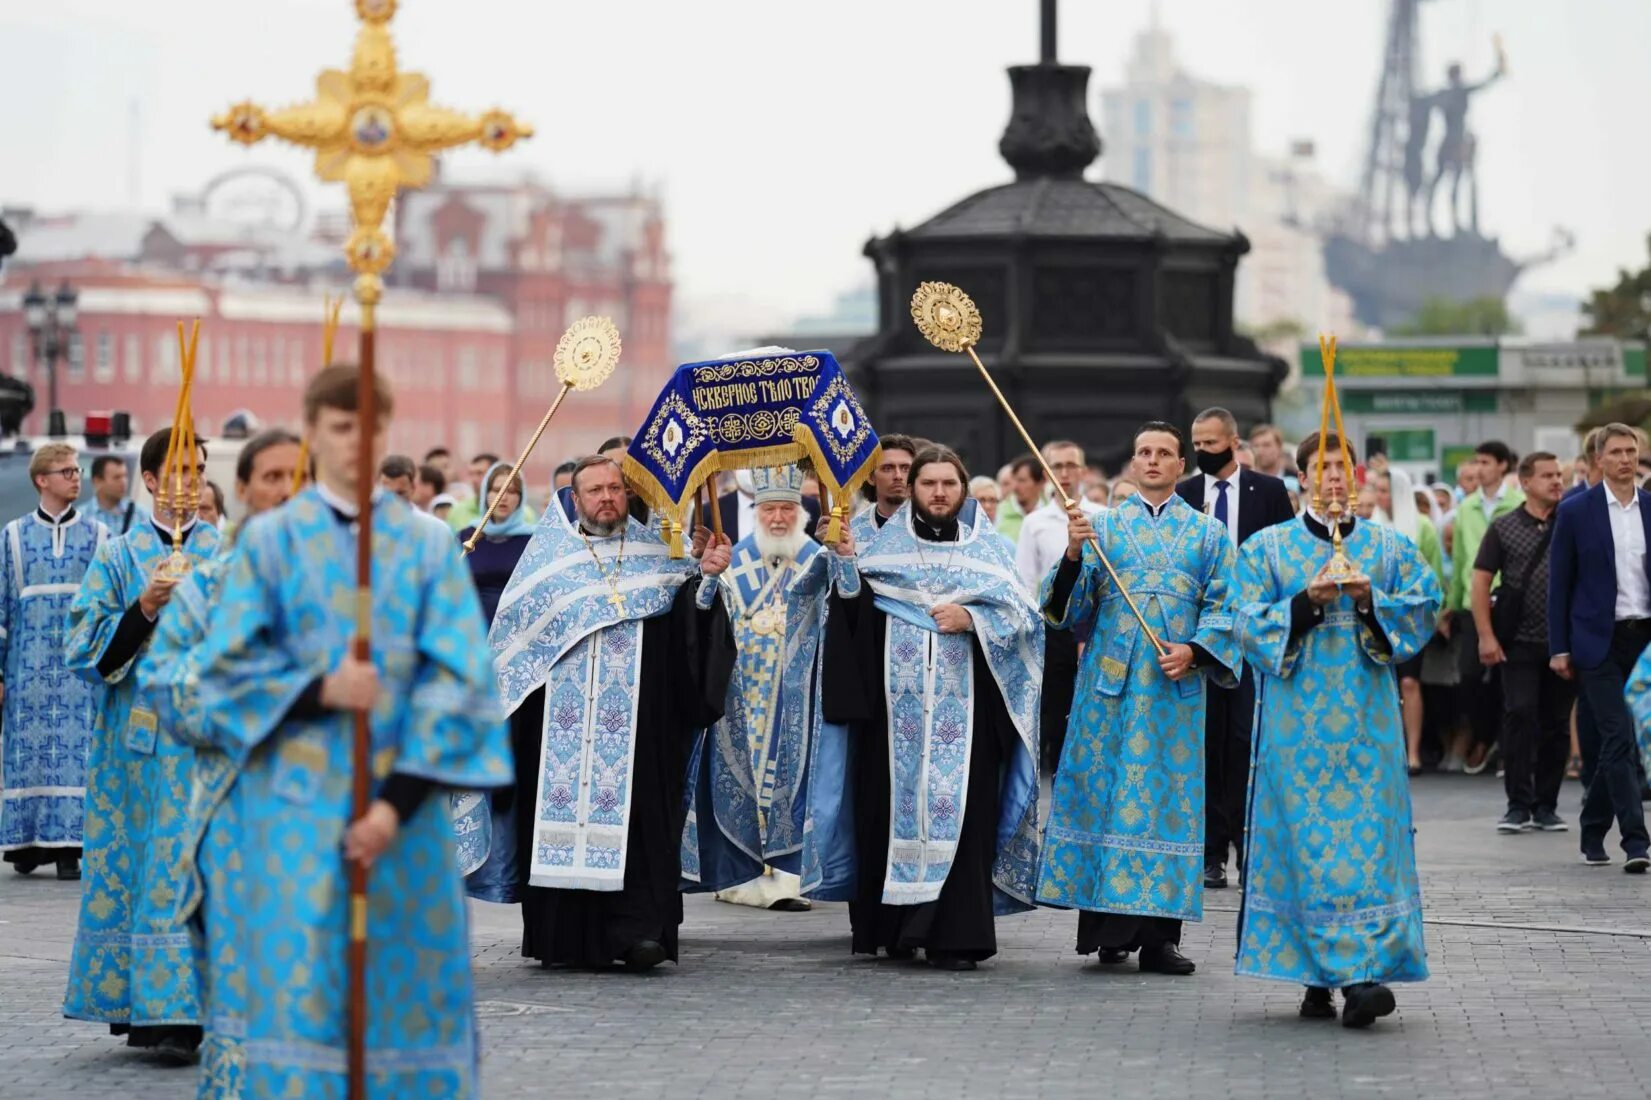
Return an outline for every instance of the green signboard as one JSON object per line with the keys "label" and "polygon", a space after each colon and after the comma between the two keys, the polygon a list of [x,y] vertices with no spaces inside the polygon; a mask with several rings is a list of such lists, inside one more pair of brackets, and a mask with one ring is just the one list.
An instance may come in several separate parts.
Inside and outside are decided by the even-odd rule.
{"label": "green signboard", "polygon": [[1622,349],[1623,363],[1625,374],[1633,378],[1644,379],[1646,376],[1647,350],[1644,344],[1625,344]]}
{"label": "green signboard", "polygon": [[1382,438],[1386,444],[1386,452],[1392,461],[1407,463],[1432,463],[1436,454],[1436,440],[1434,428],[1374,428],[1369,431],[1369,436]]}
{"label": "green signboard", "polygon": [[[1337,378],[1390,378],[1497,377],[1499,354],[1496,346],[1420,346],[1370,346],[1340,348],[1336,357]],[[1318,345],[1302,345],[1301,354],[1301,373],[1306,378],[1323,377],[1323,365]]]}
{"label": "green signboard", "polygon": [[1440,455],[1441,476],[1450,481],[1454,482],[1454,474],[1458,465],[1465,461],[1470,461],[1474,459],[1475,451],[1474,445],[1457,444],[1444,446]]}
{"label": "green signboard", "polygon": [[1490,390],[1451,391],[1447,390],[1421,391],[1355,390],[1343,392],[1337,387],[1344,412],[1373,414],[1400,413],[1447,414],[1456,413],[1495,413],[1498,408],[1497,393]]}

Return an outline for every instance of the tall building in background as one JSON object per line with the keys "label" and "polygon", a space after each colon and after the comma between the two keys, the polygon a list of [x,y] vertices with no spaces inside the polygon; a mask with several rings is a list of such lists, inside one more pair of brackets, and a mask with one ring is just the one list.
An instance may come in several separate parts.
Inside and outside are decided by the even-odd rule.
{"label": "tall building in background", "polygon": [[1349,331],[1352,318],[1347,297],[1331,287],[1324,274],[1321,228],[1345,199],[1315,171],[1310,143],[1298,143],[1287,156],[1268,156],[1255,151],[1251,127],[1251,90],[1202,80],[1184,70],[1175,55],[1173,37],[1155,21],[1135,38],[1122,85],[1101,92],[1106,143],[1103,153],[1103,176],[1138,190],[1212,228],[1243,231],[1253,248],[1238,270],[1234,315],[1248,329],[1260,331],[1293,322],[1308,330],[1321,327]]}
{"label": "tall building in background", "polygon": [[1250,89],[1202,81],[1185,72],[1175,57],[1173,39],[1155,23],[1136,37],[1123,87],[1102,90],[1104,176],[1133,188],[1195,220],[1220,230],[1232,230],[1247,216],[1253,172],[1250,126]]}

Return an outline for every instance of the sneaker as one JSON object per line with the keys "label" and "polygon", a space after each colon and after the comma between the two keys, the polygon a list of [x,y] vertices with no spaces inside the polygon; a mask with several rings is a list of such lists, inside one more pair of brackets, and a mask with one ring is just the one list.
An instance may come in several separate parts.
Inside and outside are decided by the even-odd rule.
{"label": "sneaker", "polygon": [[1590,849],[1585,848],[1582,853],[1582,862],[1589,866],[1603,866],[1608,865],[1613,861],[1602,847]]}
{"label": "sneaker", "polygon": [[1522,809],[1509,809],[1498,821],[1496,827],[1497,831],[1503,833],[1518,833],[1533,827],[1531,813]]}
{"label": "sneaker", "polygon": [[1627,858],[1623,868],[1626,873],[1635,874],[1644,874],[1651,869],[1651,856],[1641,853]]}
{"label": "sneaker", "polygon": [[1492,745],[1483,752],[1476,763],[1470,760],[1464,762],[1463,771],[1468,775],[1473,776],[1482,775],[1493,761],[1496,754],[1496,746]]}
{"label": "sneaker", "polygon": [[1532,814],[1532,828],[1539,831],[1560,832],[1568,831],[1568,825],[1566,821],[1551,810],[1539,809]]}

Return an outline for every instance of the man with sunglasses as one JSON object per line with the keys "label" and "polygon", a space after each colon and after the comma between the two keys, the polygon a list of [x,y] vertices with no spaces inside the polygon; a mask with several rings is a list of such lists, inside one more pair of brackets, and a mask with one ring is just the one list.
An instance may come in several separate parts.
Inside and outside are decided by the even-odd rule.
{"label": "man with sunglasses", "polygon": [[48,443],[33,454],[28,470],[40,501],[35,511],[11,521],[0,534],[0,696],[3,700],[4,747],[0,755],[0,851],[17,873],[26,874],[55,861],[59,880],[79,880],[87,759],[96,719],[99,688],[68,670],[63,649],[68,607],[108,531],[74,507],[83,483],[75,449],[64,443]]}

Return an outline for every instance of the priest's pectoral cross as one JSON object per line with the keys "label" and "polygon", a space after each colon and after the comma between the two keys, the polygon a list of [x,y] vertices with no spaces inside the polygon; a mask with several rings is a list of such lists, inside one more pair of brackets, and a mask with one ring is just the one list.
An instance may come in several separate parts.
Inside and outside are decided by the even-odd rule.
{"label": "priest's pectoral cross", "polygon": [[623,611],[625,606],[625,600],[623,595],[619,591],[613,590],[607,597],[609,603],[614,607],[616,611]]}

